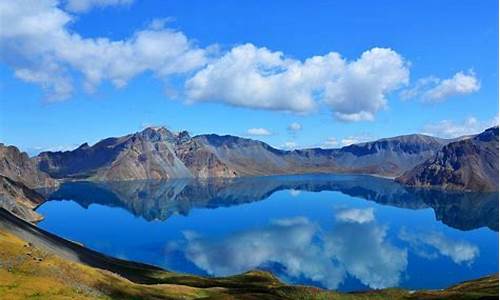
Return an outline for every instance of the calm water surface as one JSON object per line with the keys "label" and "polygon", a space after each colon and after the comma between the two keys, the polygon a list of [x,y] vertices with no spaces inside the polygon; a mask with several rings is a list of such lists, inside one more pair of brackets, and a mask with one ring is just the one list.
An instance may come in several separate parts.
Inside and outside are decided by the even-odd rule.
{"label": "calm water surface", "polygon": [[269,270],[286,282],[312,285],[345,291],[374,288],[401,287],[413,289],[426,288],[442,288],[458,282],[498,272],[498,193],[457,193],[412,189],[404,187],[389,180],[365,176],[304,175],[227,180],[215,180],[203,182],[187,180],[96,183],[80,182],[63,184],[58,190],[44,191],[50,199],[37,210],[46,218],[38,225],[44,229],[112,256],[158,265],[174,271],[216,276],[232,275],[256,268]]}

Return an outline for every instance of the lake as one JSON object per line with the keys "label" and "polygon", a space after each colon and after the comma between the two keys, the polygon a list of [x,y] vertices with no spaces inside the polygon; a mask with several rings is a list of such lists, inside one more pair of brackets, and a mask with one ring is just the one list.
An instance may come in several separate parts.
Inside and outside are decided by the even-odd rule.
{"label": "lake", "polygon": [[213,276],[227,276],[258,268],[270,271],[287,283],[304,284],[344,291],[393,287],[402,287],[410,289],[441,288],[498,271],[498,193],[464,193],[408,188],[387,179],[365,176],[337,175],[301,175],[195,181],[190,180],[106,182],[75,182],[62,184],[57,190],[42,191],[50,199],[36,210],[46,218],[37,226],[111,256],[157,265],[173,271]]}

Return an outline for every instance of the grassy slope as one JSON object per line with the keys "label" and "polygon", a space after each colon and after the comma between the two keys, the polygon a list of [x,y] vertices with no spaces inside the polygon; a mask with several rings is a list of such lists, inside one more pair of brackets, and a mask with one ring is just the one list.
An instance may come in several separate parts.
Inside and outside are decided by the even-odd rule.
{"label": "grassy slope", "polygon": [[158,270],[148,274],[149,282],[156,281],[156,284],[143,284],[135,283],[114,273],[68,260],[24,241],[3,228],[0,232],[0,298],[5,299],[169,299],[194,299],[198,298],[213,299],[389,299],[487,299],[486,297],[498,298],[498,276],[488,277],[458,285],[442,291],[410,293],[403,290],[395,289],[349,294],[341,294],[308,287],[284,285],[269,273],[255,271],[236,276],[221,278],[207,278],[177,274]]}

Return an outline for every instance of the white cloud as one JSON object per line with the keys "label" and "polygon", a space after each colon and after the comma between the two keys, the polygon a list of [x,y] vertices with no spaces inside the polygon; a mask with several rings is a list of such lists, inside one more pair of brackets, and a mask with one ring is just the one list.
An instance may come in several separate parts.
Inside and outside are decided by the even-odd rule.
{"label": "white cloud", "polygon": [[475,92],[480,89],[480,84],[473,72],[466,74],[462,72],[457,72],[452,78],[443,80],[435,87],[430,90],[426,91],[424,95],[424,99],[428,99],[434,101],[438,101],[446,98],[452,96],[459,95],[463,95]]}
{"label": "white cloud", "polygon": [[424,78],[418,80],[412,88],[402,91],[400,95],[402,99],[408,99],[417,97],[421,97],[423,101],[434,102],[439,102],[453,96],[464,95],[476,92],[480,89],[480,83],[474,72],[470,71],[467,73],[460,71],[450,78],[442,80],[436,77],[432,76]]}
{"label": "white cloud", "polygon": [[415,84],[409,88],[401,91],[400,94],[401,99],[406,100],[413,98],[420,97],[425,91],[426,90],[433,86],[435,86],[440,83],[440,79],[434,76],[429,76],[427,77],[418,79]]}
{"label": "white cloud", "polygon": [[498,116],[489,120],[481,121],[474,117],[470,117],[460,122],[456,122],[449,120],[444,120],[434,123],[430,123],[424,126],[422,133],[430,135],[437,136],[445,138],[453,138],[468,135],[477,134],[483,131],[487,128],[498,125]]}
{"label": "white cloud", "polygon": [[296,143],[292,141],[288,141],[284,143],[281,147],[283,149],[292,150],[297,148],[298,147],[297,143]]}
{"label": "white cloud", "polygon": [[476,257],[479,256],[479,248],[476,246],[466,241],[454,240],[447,237],[438,232],[414,233],[409,232],[403,228],[399,234],[399,238],[407,242],[415,249],[416,253],[423,257],[430,258],[435,258],[438,254],[433,250],[435,250],[440,254],[448,257],[457,264],[461,264],[464,263],[469,264],[473,263]]}
{"label": "white cloud", "polygon": [[335,137],[329,137],[322,145],[322,147],[327,148],[332,148],[338,146],[339,142]]}
{"label": "white cloud", "polygon": [[376,112],[387,105],[386,94],[408,82],[409,71],[405,60],[397,53],[391,49],[375,48],[363,53],[358,60],[350,62],[344,59],[337,53],[331,52],[323,56],[315,56],[302,61],[286,57],[282,52],[274,52],[266,48],[258,48],[250,43],[236,47],[198,72],[186,82],[187,95],[190,102],[205,101],[221,102],[235,106],[306,113],[316,110],[320,103],[325,103],[339,120],[348,121],[372,120]]}
{"label": "white cloud", "polygon": [[368,135],[355,135],[351,136],[348,136],[341,139],[340,143],[342,146],[346,146],[354,144],[361,143],[373,140],[374,139],[372,136]]}
{"label": "white cloud", "polygon": [[170,75],[188,72],[206,64],[206,50],[198,48],[181,32],[155,25],[137,32],[128,39],[115,41],[105,38],[84,38],[68,29],[68,25],[74,21],[74,17],[60,9],[57,1],[49,0],[32,1],[26,0],[12,1],[0,0],[0,59],[11,67],[18,78],[41,86],[54,101],[68,98],[74,89],[75,73],[82,75],[84,81],[83,85],[87,91],[93,91],[103,80],[108,80],[117,87],[122,87],[132,78],[141,73],[150,71],[160,78],[165,79]]}
{"label": "white cloud", "polygon": [[247,134],[249,135],[256,136],[267,136],[271,135],[271,132],[268,130],[264,128],[251,128],[247,130]]}
{"label": "white cloud", "polygon": [[373,208],[359,209],[355,208],[351,208],[349,209],[345,209],[341,210],[336,213],[336,218],[344,222],[353,222],[362,224],[364,223],[371,222],[375,219],[374,212]]}
{"label": "white cloud", "polygon": [[408,83],[409,76],[409,72],[407,64],[401,56],[392,49],[374,48],[363,53],[359,59],[346,65],[344,71],[338,79],[331,81],[326,84],[325,95],[325,100],[332,108],[336,117],[341,120],[346,121],[354,121],[373,120],[376,112],[385,107],[387,103],[386,94],[393,90],[402,86]]}
{"label": "white cloud", "polygon": [[128,6],[132,4],[135,0],[67,0],[65,5],[65,9],[70,12],[81,13],[86,12],[90,10],[95,7],[97,8],[101,8],[109,6]]}
{"label": "white cloud", "polygon": [[302,126],[301,124],[297,122],[292,122],[294,123],[289,124],[287,128],[291,133],[296,133],[302,130]]}

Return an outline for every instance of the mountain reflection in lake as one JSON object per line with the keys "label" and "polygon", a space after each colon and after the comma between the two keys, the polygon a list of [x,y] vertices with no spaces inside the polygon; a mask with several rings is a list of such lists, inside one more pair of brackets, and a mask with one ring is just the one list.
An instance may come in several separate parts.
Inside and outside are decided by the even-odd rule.
{"label": "mountain reflection in lake", "polygon": [[313,285],[346,291],[367,288],[403,287],[410,288],[440,288],[461,281],[496,272],[498,268],[498,193],[460,193],[406,188],[389,180],[367,176],[333,175],[303,175],[299,176],[268,177],[201,181],[188,180],[112,182],[104,183],[77,182],[64,184],[57,190],[42,191],[51,199],[37,210],[46,217],[39,226],[69,239],[81,242],[87,246],[111,255],[158,265],[175,271],[218,276],[230,275],[257,268],[269,270],[287,282]]}

